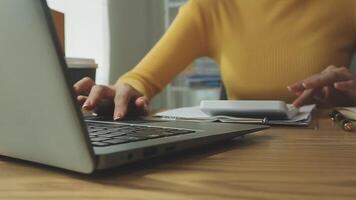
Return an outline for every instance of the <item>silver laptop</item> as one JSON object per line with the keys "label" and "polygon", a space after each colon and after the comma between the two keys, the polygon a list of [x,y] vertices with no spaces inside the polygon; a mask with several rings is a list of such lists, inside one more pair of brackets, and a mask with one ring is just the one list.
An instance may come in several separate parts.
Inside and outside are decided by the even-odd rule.
{"label": "silver laptop", "polygon": [[72,87],[67,81],[66,63],[59,47],[51,19],[50,12],[45,0],[0,0],[0,7],[0,113],[0,155],[26,160],[83,173],[91,173],[97,169],[105,169],[182,150],[193,147],[236,137],[267,128],[266,126],[229,124],[181,122],[165,122],[123,123],[90,120],[85,122],[76,100]]}

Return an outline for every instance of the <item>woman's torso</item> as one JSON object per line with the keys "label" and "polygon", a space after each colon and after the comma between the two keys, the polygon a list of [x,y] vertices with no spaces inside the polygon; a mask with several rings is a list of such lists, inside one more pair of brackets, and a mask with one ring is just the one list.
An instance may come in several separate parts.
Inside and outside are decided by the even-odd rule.
{"label": "woman's torso", "polygon": [[[287,91],[287,86],[321,71],[330,65],[343,66],[348,66],[355,50],[356,32],[355,21],[355,0],[261,0],[257,1],[243,0],[204,0],[208,1],[214,1],[215,5],[204,8],[205,20],[211,48],[211,55],[220,65],[222,77],[225,84],[229,99],[277,99],[290,101],[295,97]],[[200,6],[204,7],[204,1],[200,0]]]}

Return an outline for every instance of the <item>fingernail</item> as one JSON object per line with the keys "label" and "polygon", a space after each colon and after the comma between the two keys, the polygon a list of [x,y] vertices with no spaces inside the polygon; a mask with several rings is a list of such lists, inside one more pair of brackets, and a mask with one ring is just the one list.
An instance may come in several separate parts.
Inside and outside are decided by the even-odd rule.
{"label": "fingernail", "polygon": [[85,104],[81,107],[84,109],[88,109],[89,105],[87,104]]}
{"label": "fingernail", "polygon": [[305,88],[307,88],[307,84],[306,83],[302,83],[302,86]]}
{"label": "fingernail", "polygon": [[114,115],[114,120],[116,121],[121,119],[122,117],[122,115],[118,113]]}
{"label": "fingernail", "polygon": [[86,103],[85,101],[82,107],[82,108],[86,110],[90,110],[91,103],[88,101],[86,101]]}
{"label": "fingernail", "polygon": [[145,101],[143,99],[139,99],[137,102],[137,103],[143,105],[141,104],[145,104]]}

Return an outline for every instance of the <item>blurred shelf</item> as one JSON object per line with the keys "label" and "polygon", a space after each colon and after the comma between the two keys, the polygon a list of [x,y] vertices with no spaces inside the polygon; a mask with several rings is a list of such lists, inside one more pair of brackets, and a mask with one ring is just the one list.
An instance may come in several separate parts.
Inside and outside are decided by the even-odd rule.
{"label": "blurred shelf", "polygon": [[194,87],[178,86],[171,86],[170,90],[174,92],[178,92],[195,91],[203,91],[201,90],[210,91],[208,90],[213,91],[220,91],[220,87]]}
{"label": "blurred shelf", "polygon": [[171,8],[178,8],[182,6],[183,4],[184,6],[184,3],[178,2],[171,2],[173,3],[169,3],[168,6]]}
{"label": "blurred shelf", "polygon": [[[204,57],[196,60],[184,71],[175,78],[168,86],[166,90],[167,97],[166,98],[168,108],[192,106],[199,104],[201,100],[208,99],[218,99],[220,95],[220,79],[219,77],[220,73],[218,68],[216,64],[212,59]],[[180,7],[185,4],[188,0],[165,0],[165,26],[167,30],[171,23],[175,18],[178,13]],[[214,76],[214,78],[210,78]]]}
{"label": "blurred shelf", "polygon": [[166,2],[169,7],[178,8],[183,5],[188,1],[186,0],[166,0]]}

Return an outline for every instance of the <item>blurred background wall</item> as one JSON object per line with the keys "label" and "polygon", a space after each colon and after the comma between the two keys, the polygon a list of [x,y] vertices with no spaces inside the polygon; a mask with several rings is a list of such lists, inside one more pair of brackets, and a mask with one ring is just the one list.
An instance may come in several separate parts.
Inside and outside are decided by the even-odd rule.
{"label": "blurred background wall", "polygon": [[[164,15],[163,0],[109,0],[108,4],[109,14],[109,20],[111,40],[110,57],[110,63],[111,63],[109,79],[112,84],[123,74],[134,67],[145,55],[150,50],[163,34],[165,30],[164,21]],[[153,107],[165,107],[165,93],[162,93],[156,97],[153,102]]]}
{"label": "blurred background wall", "polygon": [[97,71],[97,81],[102,84],[109,83],[110,50],[108,16],[108,0],[46,0],[51,8],[63,12],[65,15],[65,30],[66,56],[69,57],[92,58],[97,62],[99,67]]}

